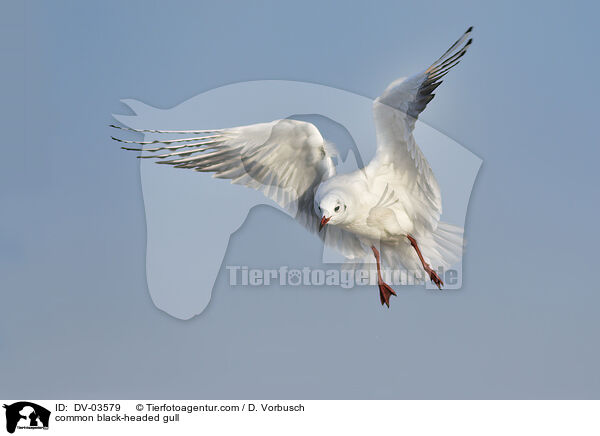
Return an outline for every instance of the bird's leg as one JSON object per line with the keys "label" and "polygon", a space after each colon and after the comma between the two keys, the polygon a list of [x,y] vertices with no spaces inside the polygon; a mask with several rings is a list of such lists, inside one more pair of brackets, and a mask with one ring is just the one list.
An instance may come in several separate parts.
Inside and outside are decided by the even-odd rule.
{"label": "bird's leg", "polygon": [[371,246],[372,250],[376,259],[377,264],[378,284],[379,289],[380,293],[380,300],[382,305],[386,304],[389,309],[390,296],[392,295],[396,296],[395,291],[388,285],[383,281],[381,274],[380,259],[380,255],[378,251],[375,246]]}
{"label": "bird's leg", "polygon": [[440,290],[441,286],[445,284],[443,282],[438,275],[425,261],[418,246],[417,242],[411,235],[406,235],[410,242],[412,246],[415,250],[421,262],[424,269],[427,273],[432,281],[437,285]]}

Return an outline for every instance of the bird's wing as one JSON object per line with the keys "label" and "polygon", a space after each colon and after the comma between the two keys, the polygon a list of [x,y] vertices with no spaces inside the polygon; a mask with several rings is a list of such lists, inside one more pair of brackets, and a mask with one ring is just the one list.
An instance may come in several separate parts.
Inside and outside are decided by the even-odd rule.
{"label": "bird's wing", "polygon": [[442,210],[440,189],[433,173],[425,157],[417,145],[413,136],[413,130],[417,118],[434,96],[433,91],[442,83],[442,79],[453,66],[457,65],[471,43],[472,26],[436,61],[428,68],[422,72],[405,79],[399,79],[390,84],[383,94],[375,100],[373,108],[377,135],[378,148],[374,159],[367,167],[367,173],[376,174],[383,168],[391,170],[398,175],[391,183],[393,189],[402,185],[400,191],[411,191],[412,195],[419,203],[414,212],[429,228],[435,229]]}
{"label": "bird's wing", "polygon": [[112,137],[121,143],[143,145],[143,148],[128,145],[121,148],[143,152],[139,157],[157,159],[157,163],[171,165],[177,168],[193,169],[200,172],[212,172],[216,178],[230,179],[232,183],[244,185],[260,191],[286,209],[304,225],[313,230],[318,229],[318,221],[313,209],[314,192],[319,183],[335,174],[335,168],[331,157],[336,153],[330,144],[326,143],[319,131],[313,124],[299,120],[284,119],[266,123],[216,130],[181,131],[149,130],[142,130],[113,126],[120,129],[140,132],[164,134],[176,134],[183,133],[194,136],[190,137],[149,141],[129,141]]}

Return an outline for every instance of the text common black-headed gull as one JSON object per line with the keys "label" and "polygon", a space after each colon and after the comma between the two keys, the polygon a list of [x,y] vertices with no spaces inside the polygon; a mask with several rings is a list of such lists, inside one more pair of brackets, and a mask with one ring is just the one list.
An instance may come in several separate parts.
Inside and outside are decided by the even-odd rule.
{"label": "text common black-headed gull", "polygon": [[462,229],[440,221],[442,209],[440,188],[428,163],[415,141],[413,134],[416,119],[434,97],[433,91],[441,84],[441,80],[460,60],[471,43],[472,26],[441,57],[425,70],[410,77],[395,80],[373,104],[377,141],[377,150],[374,158],[368,165],[351,173],[338,175],[332,158],[336,153],[332,145],[325,141],[316,126],[308,122],[286,119],[245,126],[214,130],[146,130],[112,126],[123,130],[165,134],[188,134],[192,137],[151,141],[130,141],[114,138],[120,142],[151,146],[146,148],[122,147],[127,150],[148,152],[138,157],[159,159],[156,163],[214,173],[214,177],[224,178],[260,191],[291,213],[305,227],[321,236],[324,241],[352,260],[363,259],[371,253],[376,259],[381,304],[389,306],[390,296],[396,293],[382,278],[381,269],[401,265],[410,271],[422,270],[441,289],[443,283],[434,268],[447,268],[459,259],[462,252]]}

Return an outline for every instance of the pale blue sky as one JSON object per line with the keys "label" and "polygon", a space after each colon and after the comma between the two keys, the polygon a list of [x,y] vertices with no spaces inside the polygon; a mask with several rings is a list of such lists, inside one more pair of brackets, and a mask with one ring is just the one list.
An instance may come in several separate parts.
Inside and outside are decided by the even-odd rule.
{"label": "pale blue sky", "polygon": [[[0,162],[0,396],[15,398],[592,398],[600,397],[599,296],[594,264],[600,235],[597,226],[599,149],[596,129],[598,7],[586,2],[366,2],[362,5],[303,1],[229,5],[198,2],[28,2],[2,4],[2,158]],[[475,25],[475,43],[462,64],[450,74],[421,119],[470,149],[484,160],[471,200],[466,231],[469,244],[463,267],[463,289],[442,294],[417,287],[400,292],[390,311],[381,309],[373,290],[275,288],[247,290],[227,287],[227,270],[221,271],[213,300],[202,315],[186,323],[167,316],[152,305],[145,283],[145,222],[138,163],[109,140],[111,113],[127,113],[119,99],[133,98],[164,109],[220,85],[255,79],[280,79],[316,82],[374,98],[396,77],[409,74],[433,61],[468,25]],[[304,265],[321,254],[289,249],[307,238],[303,230],[264,205],[251,211],[247,224],[253,231],[232,237],[227,263],[242,264],[253,254],[254,236],[280,225],[290,231],[262,248],[278,264]]]}

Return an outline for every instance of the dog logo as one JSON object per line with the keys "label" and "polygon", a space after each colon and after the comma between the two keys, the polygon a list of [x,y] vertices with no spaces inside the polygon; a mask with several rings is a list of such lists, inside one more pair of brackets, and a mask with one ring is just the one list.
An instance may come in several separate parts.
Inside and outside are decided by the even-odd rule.
{"label": "dog logo", "polygon": [[43,407],[31,402],[22,401],[7,405],[2,405],[6,410],[6,428],[9,433],[14,433],[16,429],[48,429],[50,416],[51,412]]}

